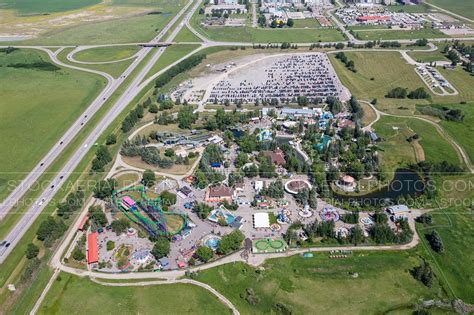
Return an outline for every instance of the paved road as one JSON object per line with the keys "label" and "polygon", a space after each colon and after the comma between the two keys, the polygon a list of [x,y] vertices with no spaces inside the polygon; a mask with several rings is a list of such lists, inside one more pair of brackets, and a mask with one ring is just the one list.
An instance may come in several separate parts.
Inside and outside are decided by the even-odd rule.
{"label": "paved road", "polygon": [[[137,88],[167,47],[162,47],[157,49],[148,62],[136,76],[132,82],[105,116],[95,128],[52,181],[49,188],[44,191],[33,206],[29,208],[5,239],[9,247],[0,247],[0,264],[3,262],[42,211],[62,185],[65,180],[74,170],[100,136],[142,89]],[[26,192],[41,175],[43,171],[47,169],[62,152],[67,145],[73,141],[82,128],[81,121],[77,121],[68,131],[41,162],[5,201],[0,208],[1,217],[4,217],[8,211]],[[137,57],[118,80],[107,78],[112,81],[88,109],[94,113],[101,107],[123,82],[128,75],[142,62],[154,48],[143,48],[137,53]],[[170,21],[150,43],[157,43],[165,35],[192,4],[192,0]],[[173,40],[183,25],[178,25],[167,39]],[[49,53],[53,61],[62,66],[70,66],[62,63],[58,60],[56,55]],[[91,115],[81,117],[85,119],[90,119]],[[75,67],[80,70],[83,68]]]}

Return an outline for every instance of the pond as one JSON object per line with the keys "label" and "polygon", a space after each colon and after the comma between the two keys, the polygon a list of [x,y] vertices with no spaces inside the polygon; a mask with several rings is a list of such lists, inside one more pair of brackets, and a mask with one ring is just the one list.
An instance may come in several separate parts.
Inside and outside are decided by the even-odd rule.
{"label": "pond", "polygon": [[412,197],[420,195],[424,192],[425,186],[424,180],[414,171],[407,169],[397,169],[394,177],[390,184],[381,188],[381,189],[374,191],[365,195],[352,195],[334,192],[333,193],[334,198],[339,201],[351,202],[356,202],[360,204],[369,205],[380,205],[386,203],[389,201],[395,201],[398,197],[410,195]]}

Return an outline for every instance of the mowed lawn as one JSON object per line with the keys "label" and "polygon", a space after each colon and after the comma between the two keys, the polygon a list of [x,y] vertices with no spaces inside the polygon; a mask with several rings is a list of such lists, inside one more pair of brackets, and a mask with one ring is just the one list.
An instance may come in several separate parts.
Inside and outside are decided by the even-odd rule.
{"label": "mowed lawn", "polygon": [[213,295],[206,290],[197,286],[182,284],[172,284],[131,287],[106,286],[92,282],[88,279],[62,273],[61,280],[54,283],[38,313],[43,314],[204,314],[231,314],[230,310]]}
{"label": "mowed lawn", "polygon": [[20,14],[32,14],[60,12],[78,9],[88,6],[94,5],[99,3],[102,1],[100,0],[40,0],[42,1],[35,0],[1,0],[2,8],[17,10],[16,11]]}
{"label": "mowed lawn", "polygon": [[[406,63],[405,59],[397,52],[368,52],[345,52],[347,58],[354,61],[357,72],[355,73],[347,69],[343,63],[335,58],[335,54],[330,54],[330,59],[338,76],[342,82],[350,91],[354,95],[361,100],[370,100],[377,98],[377,107],[399,114],[407,114],[407,109],[414,109],[414,104],[427,104],[428,102],[424,100],[412,100],[406,99],[402,100],[385,98],[386,93],[396,87],[403,87],[412,90],[421,87],[428,89],[421,79],[416,73],[413,66]],[[404,108],[399,109],[400,105]]]}
{"label": "mowed lawn", "polygon": [[55,71],[6,67],[12,64],[30,64],[43,61],[49,62],[49,58],[45,53],[32,50],[18,50],[10,54],[0,53],[0,93],[1,97],[0,108],[0,145],[2,149],[0,155],[0,200],[4,199],[12,185],[7,188],[8,181],[20,180],[33,168],[67,129],[80,115],[104,86],[106,82],[93,75],[71,70],[66,68]]}
{"label": "mowed lawn", "polygon": [[[289,257],[269,260],[259,269],[242,263],[228,264],[199,272],[197,280],[207,283],[230,299],[242,314],[278,314],[276,303],[283,305],[294,314],[382,314],[390,310],[400,309],[407,313],[419,299],[433,298],[440,291],[437,285],[430,289],[417,282],[408,271],[421,262],[410,250],[402,252],[356,252],[347,259],[330,259],[328,253],[314,253],[314,258],[304,258],[298,255]],[[252,306],[246,299],[249,290],[259,302]],[[358,277],[352,277],[355,272]]]}
{"label": "mowed lawn", "polygon": [[450,37],[438,30],[427,27],[422,29],[416,30],[395,30],[391,29],[375,30],[363,30],[355,31],[357,39],[364,40],[389,40],[408,39],[412,39],[414,40],[422,38],[441,38]]}
{"label": "mowed lawn", "polygon": [[136,54],[140,49],[140,47],[136,45],[131,45],[129,46],[120,46],[98,47],[80,51],[74,55],[75,60],[86,62],[106,62],[119,60],[123,59],[128,58]]}
{"label": "mowed lawn", "polygon": [[474,19],[474,1],[470,0],[430,0],[426,2],[428,2],[440,7],[444,9],[460,15],[471,19]]}

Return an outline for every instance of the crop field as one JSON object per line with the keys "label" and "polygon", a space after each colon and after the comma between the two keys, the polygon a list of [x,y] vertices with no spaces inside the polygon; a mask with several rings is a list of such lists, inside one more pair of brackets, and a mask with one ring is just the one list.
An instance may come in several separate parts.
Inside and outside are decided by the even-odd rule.
{"label": "crop field", "polygon": [[158,308],[161,314],[227,314],[231,311],[214,296],[204,289],[193,285],[175,284],[126,287],[120,286],[107,286],[95,283],[86,278],[82,278],[67,274],[61,274],[61,280],[55,282],[46,297],[45,302],[39,310],[39,314],[63,314],[72,313],[95,314],[99,313],[104,314],[120,313],[125,314],[149,314],[156,313]]}
{"label": "crop field", "polygon": [[35,0],[2,0],[1,4],[3,9],[11,9],[17,11],[19,14],[26,15],[59,12],[74,10],[97,4],[101,2],[101,0],[70,0],[66,1],[62,0],[43,0],[39,1]]}
{"label": "crop field", "polygon": [[474,2],[471,0],[454,0],[456,1],[450,0],[430,0],[426,2],[428,2],[440,7],[444,9],[460,15],[471,19],[474,19]]}
{"label": "crop field", "polygon": [[111,46],[109,47],[101,47],[84,50],[80,51],[74,55],[74,59],[85,62],[106,62],[119,60],[131,57],[137,53],[141,48],[137,46]]}
{"label": "crop field", "polygon": [[26,36],[32,38],[20,42],[24,44],[65,45],[118,43],[148,41],[160,30],[185,3],[185,0],[172,1],[168,0],[137,1],[133,0],[122,0],[124,1],[104,2],[78,10],[55,13],[49,15],[21,16],[16,15],[13,10],[0,10],[3,16],[0,22],[0,35],[19,36]]}
{"label": "crop field", "polygon": [[[2,95],[2,104],[0,108],[0,135],[0,147],[9,149],[0,151],[0,201],[8,194],[7,183],[10,179],[14,181],[23,178],[58,139],[93,99],[104,86],[104,81],[95,76],[67,69],[57,68],[50,63],[46,54],[30,50],[18,50],[8,54],[0,53],[0,95]],[[18,131],[21,124],[21,132]]]}
{"label": "crop field", "polygon": [[207,283],[225,295],[239,310],[242,314],[264,314],[277,313],[278,305],[283,306],[294,314],[382,314],[390,311],[409,312],[421,297],[425,299],[438,295],[439,287],[435,285],[431,290],[415,280],[409,273],[410,269],[419,264],[420,260],[410,251],[402,252],[357,252],[345,259],[329,259],[327,253],[315,253],[313,258],[304,258],[298,255],[289,257],[269,260],[259,270],[242,263],[227,264],[199,272],[197,280]]}

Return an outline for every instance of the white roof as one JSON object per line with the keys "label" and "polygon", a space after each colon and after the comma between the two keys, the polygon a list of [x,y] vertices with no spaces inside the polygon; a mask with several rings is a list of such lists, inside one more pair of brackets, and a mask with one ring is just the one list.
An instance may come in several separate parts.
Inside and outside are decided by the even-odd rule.
{"label": "white roof", "polygon": [[263,183],[264,185],[263,181],[255,181],[254,188],[254,189],[258,191],[262,189],[263,187]]}
{"label": "white roof", "polygon": [[270,226],[269,214],[264,212],[260,212],[262,213],[257,213],[253,214],[253,222],[254,228],[269,228]]}
{"label": "white roof", "polygon": [[396,205],[388,207],[388,210],[391,214],[395,215],[400,213],[404,213],[409,211],[409,208],[405,205]]}

